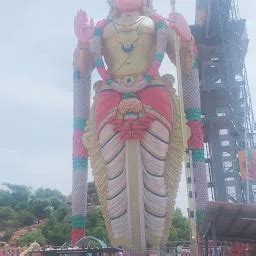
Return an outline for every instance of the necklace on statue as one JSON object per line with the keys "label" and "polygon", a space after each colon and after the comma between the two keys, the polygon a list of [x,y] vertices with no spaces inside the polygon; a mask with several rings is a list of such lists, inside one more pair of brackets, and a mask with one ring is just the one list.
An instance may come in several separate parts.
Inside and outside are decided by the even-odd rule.
{"label": "necklace on statue", "polygon": [[139,31],[133,31],[135,30],[127,32],[123,31],[123,32],[120,31],[118,35],[118,39],[120,46],[121,44],[121,49],[126,53],[130,53],[135,49],[136,43],[139,37]]}
{"label": "necklace on statue", "polygon": [[140,34],[141,28],[141,26],[143,19],[140,19],[135,22],[136,23],[125,24],[121,24],[114,22],[113,21],[113,25],[115,29],[117,38],[123,52],[127,53],[131,53],[135,48],[136,47],[136,43],[138,40]]}
{"label": "necklace on statue", "polygon": [[114,23],[114,24],[119,26],[122,27],[131,27],[136,26],[139,22],[141,25],[141,22],[146,18],[144,17],[140,17],[135,20],[131,18],[134,18],[130,16],[128,16],[126,17],[120,18],[119,20],[115,20]]}

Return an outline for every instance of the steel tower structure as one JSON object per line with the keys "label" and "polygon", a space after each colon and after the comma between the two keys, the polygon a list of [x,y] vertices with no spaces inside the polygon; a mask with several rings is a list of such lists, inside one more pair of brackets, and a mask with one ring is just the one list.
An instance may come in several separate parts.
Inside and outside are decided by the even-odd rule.
{"label": "steel tower structure", "polygon": [[240,18],[238,6],[236,0],[197,0],[196,19],[196,25],[191,27],[198,46],[199,54],[199,67],[201,87],[201,96],[205,135],[205,149],[207,157],[207,166],[209,171],[208,184],[209,190],[212,200],[221,201],[226,201],[238,203],[247,202],[253,203],[252,186],[256,184],[255,181],[246,182],[241,180],[238,155],[241,150],[254,148],[253,134],[254,124],[253,113],[249,89],[245,64],[245,58],[248,46],[248,40],[246,28],[246,21]]}

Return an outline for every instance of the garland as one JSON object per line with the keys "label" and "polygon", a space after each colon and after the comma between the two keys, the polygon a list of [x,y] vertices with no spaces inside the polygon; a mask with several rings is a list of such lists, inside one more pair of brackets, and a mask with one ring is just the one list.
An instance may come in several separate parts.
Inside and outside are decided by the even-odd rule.
{"label": "garland", "polygon": [[[139,82],[141,89],[148,85],[159,72],[159,69],[162,63],[166,49],[167,41],[167,30],[168,26],[164,18],[157,14],[153,14],[151,17],[154,23],[156,30],[156,50],[153,61],[150,68],[145,74],[140,77]],[[110,73],[106,70],[103,59],[103,36],[102,38],[104,28],[108,24],[109,20],[105,19],[100,21],[96,24],[95,29],[93,35],[93,52],[95,64],[99,74],[104,82],[106,82],[110,87],[117,88],[119,87],[118,83],[113,80]]]}

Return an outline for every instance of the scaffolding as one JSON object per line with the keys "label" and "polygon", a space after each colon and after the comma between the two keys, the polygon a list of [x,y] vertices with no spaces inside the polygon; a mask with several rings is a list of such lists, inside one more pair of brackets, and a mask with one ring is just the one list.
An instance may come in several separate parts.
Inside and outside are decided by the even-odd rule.
{"label": "scaffolding", "polygon": [[256,185],[256,181],[242,181],[240,172],[240,168],[238,154],[241,150],[253,149],[255,145],[254,140],[254,119],[245,63],[245,58],[248,47],[248,40],[245,20],[241,19],[237,1],[235,0],[197,0],[197,15],[204,16],[197,18],[197,24],[191,28],[198,45],[199,51],[199,68],[201,87],[201,97],[205,131],[205,150],[207,154],[206,164],[207,162],[209,183],[208,183],[210,198],[217,201],[223,201],[237,203],[256,203],[253,199],[253,195],[252,186]]}

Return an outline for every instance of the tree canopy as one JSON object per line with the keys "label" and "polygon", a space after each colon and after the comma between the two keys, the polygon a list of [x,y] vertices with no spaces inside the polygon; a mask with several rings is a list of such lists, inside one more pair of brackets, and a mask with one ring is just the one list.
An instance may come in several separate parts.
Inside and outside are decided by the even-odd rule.
{"label": "tree canopy", "polygon": [[40,188],[34,191],[29,187],[21,185],[3,184],[5,188],[0,190],[0,229],[2,233],[2,240],[8,241],[14,232],[37,223],[44,219],[48,220],[43,227],[27,233],[16,242],[21,246],[29,244],[33,240],[43,244],[46,243],[51,243],[55,245],[60,245],[69,240],[70,229],[70,210],[67,204],[68,200],[62,193],[56,190],[52,190],[47,188]]}
{"label": "tree canopy", "polygon": [[[4,184],[5,189],[0,189],[0,229],[2,233],[2,240],[6,241],[10,240],[14,232],[21,229],[44,220],[43,224],[34,230],[27,232],[16,240],[18,246],[23,246],[28,245],[32,242],[36,241],[42,245],[47,244],[58,246],[70,241],[71,223],[71,211],[67,197],[57,190],[53,190],[48,188],[41,188],[34,190],[29,187],[21,185]],[[109,240],[106,228],[99,203],[95,184],[92,182],[88,184],[88,205],[86,231],[88,235],[96,237],[108,244]],[[188,219],[184,217],[180,209],[176,209],[174,216],[169,238],[173,241],[189,241],[189,224]]]}
{"label": "tree canopy", "polygon": [[181,209],[177,208],[174,213],[173,219],[172,222],[172,226],[169,234],[169,239],[172,241],[189,241],[190,239],[189,222],[187,218],[183,216]]}

